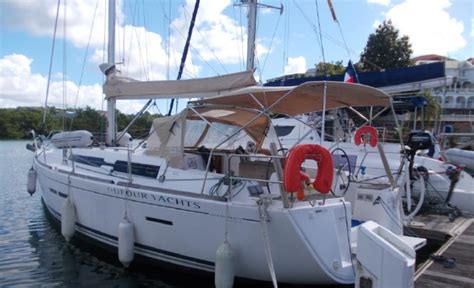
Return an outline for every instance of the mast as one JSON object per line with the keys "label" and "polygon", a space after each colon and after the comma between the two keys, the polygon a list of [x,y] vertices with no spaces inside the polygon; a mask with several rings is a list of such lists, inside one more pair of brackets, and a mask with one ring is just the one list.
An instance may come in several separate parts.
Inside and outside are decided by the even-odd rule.
{"label": "mast", "polygon": [[283,4],[279,7],[274,6],[266,4],[258,3],[258,0],[241,0],[241,3],[248,5],[248,29],[247,54],[247,58],[246,71],[253,71],[255,67],[255,54],[256,30],[257,10],[258,6],[274,9],[280,10],[280,16],[283,12]]}
{"label": "mast", "polygon": [[[107,60],[108,68],[106,72],[105,72],[107,79],[115,75],[115,20],[116,4],[115,0],[109,0],[108,11],[108,62]],[[116,124],[116,102],[115,98],[110,98],[110,96],[107,100],[107,123],[106,144],[110,146],[115,146],[115,142],[117,129]]]}
{"label": "mast", "polygon": [[[196,0],[191,20],[185,45],[181,60],[177,78],[177,81],[181,79],[185,64],[189,48],[193,30],[195,23],[195,21],[199,7],[200,3],[200,0]],[[175,102],[175,98],[174,97],[171,101],[169,109],[167,116],[170,116],[172,112],[174,103]]]}
{"label": "mast", "polygon": [[247,53],[247,64],[246,68],[248,72],[254,69],[255,65],[255,48],[256,28],[257,6],[257,0],[248,0],[248,30]]}

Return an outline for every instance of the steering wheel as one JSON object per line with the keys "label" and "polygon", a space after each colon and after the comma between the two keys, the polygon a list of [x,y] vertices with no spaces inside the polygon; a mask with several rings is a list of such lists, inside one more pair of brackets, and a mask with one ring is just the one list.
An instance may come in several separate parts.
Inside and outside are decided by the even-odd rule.
{"label": "steering wheel", "polygon": [[[341,158],[346,160],[341,163],[334,168],[336,169],[335,176],[335,180],[332,187],[332,192],[335,196],[342,197],[347,193],[351,181],[350,178],[352,173],[349,159],[347,154],[344,150],[340,148],[336,148],[331,152],[334,160],[334,155],[341,155],[341,154],[335,154],[335,152],[339,151],[343,154]],[[336,193],[337,190],[340,193]],[[347,169],[348,173],[345,172]]]}

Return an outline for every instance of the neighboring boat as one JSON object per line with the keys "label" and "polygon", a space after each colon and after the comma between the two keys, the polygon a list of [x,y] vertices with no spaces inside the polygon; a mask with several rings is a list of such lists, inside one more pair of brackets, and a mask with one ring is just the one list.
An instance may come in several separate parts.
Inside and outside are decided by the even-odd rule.
{"label": "neighboring boat", "polygon": [[456,148],[451,148],[444,151],[443,150],[443,155],[449,163],[451,163],[457,166],[460,166],[465,167],[469,169],[474,170],[474,151],[464,150]]}
{"label": "neighboring boat", "polygon": [[[463,212],[474,214],[474,179],[467,172],[452,165],[459,162],[445,162],[434,158],[440,155],[438,144],[435,139],[430,133],[418,131],[409,134],[415,143],[412,148],[417,150],[413,157],[409,159],[413,164],[406,167],[419,174],[423,174],[425,182],[423,186],[407,169],[400,170],[400,163],[406,158],[401,143],[390,143],[383,141],[384,137],[377,131],[378,141],[382,145],[392,174],[396,176],[404,174],[412,176],[405,181],[411,182],[413,195],[418,197],[422,189],[427,196],[425,208],[429,208],[428,201],[438,205],[447,201]],[[283,147],[290,148],[299,143],[315,143],[320,144],[339,155],[334,155],[336,165],[346,165],[344,169],[350,179],[346,180],[349,186],[363,183],[370,179],[376,179],[387,182],[387,175],[376,146],[372,145],[357,145],[355,133],[347,132],[354,130],[347,128],[349,122],[347,116],[328,117],[333,130],[329,134],[326,128],[325,141],[322,141],[321,133],[322,119],[311,115],[302,115],[292,118],[282,118],[272,119]],[[469,160],[469,154],[467,158],[459,159],[466,165]],[[425,146],[422,150],[417,148],[421,144]],[[349,160],[351,169],[346,169]],[[430,153],[433,157],[427,157]]]}
{"label": "neighboring boat", "polygon": [[[180,114],[154,119],[146,147],[118,147],[114,129],[108,129],[108,147],[102,145],[98,147],[68,144],[54,147],[45,141],[33,145],[35,154],[33,168],[42,190],[42,199],[48,213],[61,223],[61,232],[68,241],[77,234],[119,253],[118,257],[125,267],[133,264],[135,254],[151,262],[172,264],[205,272],[216,272],[216,287],[231,287],[234,277],[256,280],[298,284],[368,283],[390,283],[400,287],[413,284],[415,250],[425,245],[425,239],[401,236],[400,189],[404,178],[386,183],[368,181],[353,192],[353,199],[328,194],[333,183],[333,164],[330,152],[318,144],[297,145],[285,155],[270,117],[274,114],[297,115],[346,107],[369,106],[389,107],[392,99],[384,92],[363,85],[334,82],[308,82],[298,86],[272,88],[256,86],[251,71],[211,78],[174,81],[154,81],[142,82],[120,77],[109,60],[109,65],[102,68],[107,77],[104,87],[109,109],[114,107],[116,100],[150,98],[196,98]],[[306,158],[316,160],[319,170],[309,175],[298,169]],[[353,214],[366,223],[353,223]]]}

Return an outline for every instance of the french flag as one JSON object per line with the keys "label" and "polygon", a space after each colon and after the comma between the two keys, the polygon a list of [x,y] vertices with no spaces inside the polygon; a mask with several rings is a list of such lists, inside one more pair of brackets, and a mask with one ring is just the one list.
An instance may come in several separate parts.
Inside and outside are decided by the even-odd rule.
{"label": "french flag", "polygon": [[352,83],[356,83],[360,82],[358,80],[357,74],[352,64],[351,60],[349,60],[348,65],[346,68],[344,78],[344,82]]}

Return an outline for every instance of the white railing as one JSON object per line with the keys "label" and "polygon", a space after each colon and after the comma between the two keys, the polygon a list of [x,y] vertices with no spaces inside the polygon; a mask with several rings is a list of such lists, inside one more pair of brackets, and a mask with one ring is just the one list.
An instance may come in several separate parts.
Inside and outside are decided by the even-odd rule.
{"label": "white railing", "polygon": [[474,122],[474,115],[461,115],[447,114],[443,114],[445,115],[441,115],[441,121],[461,121]]}

